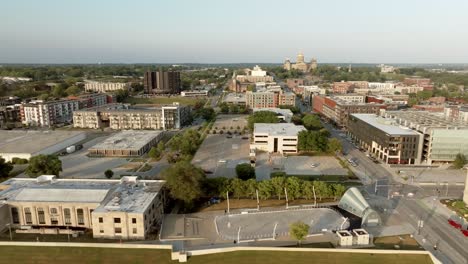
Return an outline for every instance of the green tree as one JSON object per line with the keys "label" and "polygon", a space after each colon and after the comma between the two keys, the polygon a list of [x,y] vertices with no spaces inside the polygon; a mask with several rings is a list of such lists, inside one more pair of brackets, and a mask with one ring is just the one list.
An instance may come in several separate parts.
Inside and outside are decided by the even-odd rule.
{"label": "green tree", "polygon": [[342,150],[342,145],[341,141],[336,138],[330,138],[328,142],[328,151],[332,153],[341,152]]}
{"label": "green tree", "polygon": [[256,179],[248,179],[245,183],[245,195],[253,199],[256,197],[257,183]]}
{"label": "green tree", "polygon": [[290,200],[294,200],[300,197],[301,197],[302,193],[303,184],[303,180],[300,179],[296,177],[290,177],[286,178],[285,186],[287,191],[289,201]]}
{"label": "green tree", "polygon": [[58,156],[54,155],[44,155],[42,154],[37,156],[32,157],[29,161],[29,165],[25,172],[28,176],[32,177],[36,177],[42,175],[55,175],[58,177],[60,172],[62,171],[62,163]]}
{"label": "green tree", "polygon": [[302,197],[309,200],[314,198],[313,190],[313,182],[311,181],[303,181],[302,190]]}
{"label": "green tree", "polygon": [[230,183],[233,194],[233,196],[237,198],[238,199],[245,196],[246,190],[245,185],[246,187],[246,182],[241,179],[237,178],[233,178]]}
{"label": "green tree", "polygon": [[327,133],[320,131],[301,131],[298,135],[298,149],[302,151],[316,151],[323,152],[327,150],[328,143],[327,134]]}
{"label": "green tree", "polygon": [[148,156],[153,159],[157,159],[160,158],[161,154],[161,153],[158,148],[153,146],[148,153]]}
{"label": "green tree", "polygon": [[220,104],[220,109],[221,113],[226,114],[230,113],[229,112],[229,107],[227,103],[224,102]]}
{"label": "green tree", "polygon": [[255,179],[255,170],[250,164],[246,163],[241,163],[243,164],[238,164],[236,167],[236,174],[238,178],[242,180]]}
{"label": "green tree", "polygon": [[467,165],[467,160],[466,156],[460,153],[458,153],[453,163],[454,168],[459,169],[463,168],[466,163]]}
{"label": "green tree", "polygon": [[249,91],[253,91],[251,92],[255,91],[255,85],[254,84],[251,84],[247,85],[247,86],[246,90]]}
{"label": "green tree", "polygon": [[273,192],[280,201],[281,199],[281,198],[284,193],[284,189],[286,182],[285,177],[274,177],[269,181],[271,181],[271,185],[273,190]]}
{"label": "green tree", "polygon": [[321,123],[320,119],[317,115],[313,114],[306,114],[302,119],[303,124],[307,130],[319,130],[323,128],[323,126]]}
{"label": "green tree", "polygon": [[129,96],[129,91],[124,89],[120,89],[115,92],[116,100],[118,102],[124,102]]}
{"label": "green tree", "polygon": [[53,97],[60,98],[66,96],[66,92],[65,91],[68,86],[64,83],[60,83],[52,88],[51,94]]}
{"label": "green tree", "polygon": [[315,181],[314,180],[313,185],[315,189],[316,195],[319,199],[321,202],[322,198],[324,198],[328,197],[329,193],[329,188],[327,184],[325,182],[321,181]]}
{"label": "green tree", "polygon": [[306,224],[300,221],[298,222],[297,222],[290,224],[289,232],[292,238],[293,238],[298,241],[298,244],[301,245],[302,241],[306,238],[309,232],[309,228],[311,228]]}
{"label": "green tree", "polygon": [[200,113],[203,119],[208,120],[206,121],[213,120],[216,116],[214,109],[210,107],[205,107],[207,108],[202,108],[200,109]]}
{"label": "green tree", "polygon": [[162,154],[164,152],[165,148],[165,143],[162,141],[160,141],[157,145],[157,150]]}
{"label": "green tree", "polygon": [[238,105],[234,104],[231,104],[229,107],[229,112],[232,114],[236,114],[239,112],[239,108]]}
{"label": "green tree", "polygon": [[190,162],[182,161],[177,163],[165,170],[161,173],[162,177],[166,180],[166,185],[169,190],[171,196],[176,199],[181,200],[187,205],[191,205],[195,199],[200,198],[203,194],[203,184],[205,180],[205,174],[200,168],[193,166]]}
{"label": "green tree", "polygon": [[111,179],[113,177],[114,173],[111,169],[107,169],[104,173],[106,178],[109,179]]}
{"label": "green tree", "polygon": [[274,190],[270,180],[265,180],[258,182],[257,186],[259,194],[259,198],[266,200],[267,199],[271,198],[274,193]]}
{"label": "green tree", "polygon": [[256,123],[278,123],[279,121],[278,117],[277,116],[274,112],[266,111],[258,111],[249,116],[248,121],[248,126],[250,130],[253,130],[255,122]]}
{"label": "green tree", "polygon": [[346,187],[344,185],[340,184],[332,184],[333,194],[334,200],[336,201],[338,197],[342,197],[346,190]]}
{"label": "green tree", "polygon": [[4,161],[6,160],[0,157],[0,177],[8,177],[10,172],[12,171],[13,167],[13,165],[11,163],[7,162]]}
{"label": "green tree", "polygon": [[75,96],[80,94],[81,93],[81,89],[77,86],[74,85],[69,87],[65,90],[65,93],[69,96]]}

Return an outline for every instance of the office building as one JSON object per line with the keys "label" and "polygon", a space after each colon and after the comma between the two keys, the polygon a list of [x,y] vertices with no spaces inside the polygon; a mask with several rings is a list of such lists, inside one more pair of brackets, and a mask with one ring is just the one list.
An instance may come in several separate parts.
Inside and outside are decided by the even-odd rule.
{"label": "office building", "polygon": [[29,159],[34,156],[42,154],[48,155],[57,153],[72,145],[76,144],[86,139],[86,133],[77,131],[60,131],[56,130],[52,131],[16,130],[10,130],[6,131],[0,130],[0,156],[8,162],[13,160],[13,158]]}
{"label": "office building", "polygon": [[421,134],[408,128],[400,127],[395,121],[383,118],[373,114],[351,114],[348,124],[348,131],[350,135],[361,147],[365,149],[373,156],[387,164],[420,164],[422,151],[423,138]]}
{"label": "office building", "polygon": [[461,120],[455,120],[445,117],[444,113],[433,113],[425,111],[383,111],[382,116],[386,118],[394,120],[397,124],[415,131],[422,134],[423,138],[421,161],[426,164],[451,162],[455,160],[456,155],[460,153],[468,157],[468,122]]}
{"label": "office building", "polygon": [[88,108],[73,112],[73,126],[77,128],[86,128],[99,129],[108,127],[117,130],[127,129],[140,130],[144,129],[163,130],[179,129],[188,124],[191,118],[190,114],[191,110],[189,106],[182,106],[177,103],[170,105],[164,105],[148,107],[131,107],[127,105],[119,104],[111,104],[100,107]]}
{"label": "office building", "polygon": [[433,90],[433,86],[432,81],[428,78],[412,77],[408,77],[410,78],[405,78],[403,82],[406,86],[418,86],[423,87],[424,90]]}
{"label": "office building", "polygon": [[468,123],[468,105],[448,105],[450,106],[445,106],[444,111],[444,115],[446,119],[451,120],[458,121],[466,123]]}
{"label": "office building", "polygon": [[180,72],[174,71],[164,71],[161,70],[157,71],[149,71],[145,72],[144,79],[144,90],[146,94],[179,94],[181,89],[181,85]]}
{"label": "office building", "polygon": [[246,95],[243,93],[227,93],[223,98],[223,102],[227,103],[229,105],[235,105],[242,106],[246,106]]}
{"label": "office building", "polygon": [[273,124],[259,123],[254,124],[253,141],[250,146],[250,150],[257,150],[266,151],[270,153],[275,153],[290,154],[298,152],[298,136],[299,132],[306,130],[304,126],[297,126],[291,123],[281,123]]}
{"label": "office building", "polygon": [[0,129],[13,128],[17,126],[18,126],[21,121],[21,117],[20,110],[21,104],[16,105],[0,106]]}
{"label": "office building", "polygon": [[58,179],[52,175],[44,175],[34,179],[28,178],[13,178],[1,183],[2,190],[0,196],[3,202],[1,206],[8,210],[1,210],[3,218],[9,219],[8,223],[15,233],[69,234],[78,234],[90,230],[95,238],[122,239],[146,239],[148,234],[159,229],[162,220],[165,201],[165,195],[162,189],[165,181],[139,180],[135,177],[124,176],[120,180],[72,179]]}
{"label": "office building", "polygon": [[84,84],[85,91],[90,92],[97,92],[101,93],[112,92],[120,90],[128,90],[129,86],[129,84],[128,83],[108,82],[104,82],[92,81],[86,80]]}
{"label": "office building", "polygon": [[351,93],[353,90],[353,85],[351,84],[353,83],[341,81],[343,82],[334,82],[332,86],[332,90],[334,94],[344,94]]}
{"label": "office building", "polygon": [[162,139],[164,132],[154,131],[139,131],[125,130],[127,131],[122,131],[89,148],[88,152],[89,156],[98,157],[137,157],[142,155],[146,153]]}
{"label": "office building", "polygon": [[253,68],[254,69],[250,71],[250,75],[253,76],[258,76],[262,77],[267,76],[267,72],[263,70],[257,65]]}
{"label": "office building", "polygon": [[185,90],[187,91],[183,91],[180,93],[182,97],[204,97],[208,96],[208,90]]}

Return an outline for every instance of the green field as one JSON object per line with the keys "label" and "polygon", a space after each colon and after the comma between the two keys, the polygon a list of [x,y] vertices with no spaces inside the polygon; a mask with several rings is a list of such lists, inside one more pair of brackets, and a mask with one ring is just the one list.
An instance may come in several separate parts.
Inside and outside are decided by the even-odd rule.
{"label": "green field", "polygon": [[[105,263],[119,264],[136,263],[155,263],[159,264],[172,263],[177,263],[179,262],[170,260],[170,250],[136,249],[83,248],[49,247],[32,247],[10,246],[2,246],[0,249],[0,263],[33,263],[37,264],[62,263],[72,264]],[[293,264],[318,263],[324,264],[331,263],[345,263],[368,264],[375,263],[384,264],[388,263],[395,264],[417,264],[433,263],[427,255],[373,254],[331,253],[305,252],[280,252],[258,251],[240,251],[238,252],[224,253],[199,256],[189,258],[188,263],[195,264],[216,264],[220,263],[227,264],[251,263],[280,264],[295,263]]]}
{"label": "green field", "polygon": [[126,103],[135,104],[171,104],[174,102],[178,102],[182,105],[193,105],[198,101],[206,101],[206,99],[199,99],[191,97],[191,98],[187,97],[173,96],[169,97],[162,97],[144,98],[140,98],[130,97],[126,98],[124,102]]}

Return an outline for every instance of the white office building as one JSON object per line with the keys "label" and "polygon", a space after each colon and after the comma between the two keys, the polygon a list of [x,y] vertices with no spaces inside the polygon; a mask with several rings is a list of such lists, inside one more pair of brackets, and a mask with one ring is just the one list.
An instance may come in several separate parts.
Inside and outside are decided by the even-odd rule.
{"label": "white office building", "polygon": [[253,150],[257,150],[266,151],[270,153],[280,153],[284,154],[297,153],[298,151],[298,136],[299,132],[307,130],[302,125],[298,126],[291,123],[279,123],[275,124],[265,123],[255,123],[254,126],[254,134],[253,132],[254,140],[252,144],[251,142],[250,149]]}

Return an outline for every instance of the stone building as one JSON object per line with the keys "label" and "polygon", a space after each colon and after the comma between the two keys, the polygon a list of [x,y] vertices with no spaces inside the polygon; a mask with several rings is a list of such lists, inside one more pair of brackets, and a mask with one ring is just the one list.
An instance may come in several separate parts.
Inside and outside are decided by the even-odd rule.
{"label": "stone building", "polygon": [[295,69],[305,73],[313,70],[317,68],[317,60],[314,58],[311,59],[310,63],[306,63],[304,59],[304,56],[302,52],[301,52],[297,55],[297,59],[295,63],[292,62],[288,59],[284,62],[283,67],[284,69],[289,71],[290,70]]}

